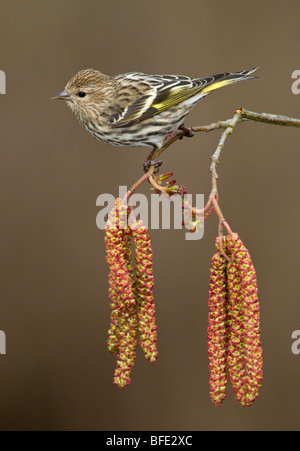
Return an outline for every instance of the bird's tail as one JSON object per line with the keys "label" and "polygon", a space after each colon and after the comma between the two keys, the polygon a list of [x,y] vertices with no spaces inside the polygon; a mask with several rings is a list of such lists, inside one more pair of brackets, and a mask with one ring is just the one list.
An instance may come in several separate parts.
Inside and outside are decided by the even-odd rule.
{"label": "bird's tail", "polygon": [[260,78],[259,76],[251,75],[254,71],[258,69],[257,67],[239,72],[234,72],[230,73],[226,72],[218,74],[205,78],[198,80],[205,83],[204,87],[201,91],[201,93],[208,93],[212,91],[231,84],[236,82],[249,80],[253,79]]}

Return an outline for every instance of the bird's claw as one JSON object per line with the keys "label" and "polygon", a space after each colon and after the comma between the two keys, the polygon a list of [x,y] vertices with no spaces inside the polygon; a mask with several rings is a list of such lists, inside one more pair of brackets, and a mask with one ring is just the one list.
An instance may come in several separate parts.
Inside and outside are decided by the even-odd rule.
{"label": "bird's claw", "polygon": [[159,169],[163,162],[162,160],[158,160],[152,161],[154,160],[148,160],[147,158],[143,164],[144,172],[147,173],[153,165],[155,167],[154,174],[158,173]]}

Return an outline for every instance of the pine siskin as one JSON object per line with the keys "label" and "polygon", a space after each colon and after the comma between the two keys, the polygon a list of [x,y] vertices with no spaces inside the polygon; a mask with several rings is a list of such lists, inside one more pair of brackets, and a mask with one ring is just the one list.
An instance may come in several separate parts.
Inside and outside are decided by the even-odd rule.
{"label": "pine siskin", "polygon": [[208,77],[193,79],[187,76],[171,75],[148,75],[136,72],[127,73],[112,77],[103,74],[96,70],[88,69],[79,71],[67,84],[64,91],[53,98],[66,100],[68,105],[85,128],[100,141],[117,146],[150,146],[154,149],[160,148],[166,138],[182,126],[185,117],[199,100],[215,90],[236,82],[259,78],[251,75],[257,68],[231,73],[226,72]]}

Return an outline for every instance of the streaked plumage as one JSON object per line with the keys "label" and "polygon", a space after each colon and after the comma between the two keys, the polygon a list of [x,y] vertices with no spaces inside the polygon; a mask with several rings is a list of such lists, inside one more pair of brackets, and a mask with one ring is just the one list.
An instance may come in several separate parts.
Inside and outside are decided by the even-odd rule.
{"label": "streaked plumage", "polygon": [[161,147],[165,139],[182,125],[185,117],[199,100],[218,88],[240,81],[254,79],[259,77],[251,75],[257,68],[231,73],[226,72],[208,77],[193,79],[187,76],[171,75],[148,75],[137,72],[123,74],[113,77],[105,75],[93,69],[80,70],[67,84],[64,91],[54,98],[66,100],[68,104],[84,127],[95,137],[101,141],[110,144],[120,146],[150,146],[155,149]]}

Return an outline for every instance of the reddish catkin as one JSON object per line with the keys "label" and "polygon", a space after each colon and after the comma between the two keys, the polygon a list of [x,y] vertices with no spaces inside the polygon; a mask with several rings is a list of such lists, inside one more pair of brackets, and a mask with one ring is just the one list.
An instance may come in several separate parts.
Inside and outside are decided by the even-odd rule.
{"label": "reddish catkin", "polygon": [[[158,355],[157,348],[157,337],[155,321],[155,310],[153,294],[154,285],[151,240],[143,221],[134,221],[130,228],[128,224],[130,210],[117,199],[115,208],[109,216],[106,229],[106,248],[107,254],[106,259],[109,265],[109,292],[111,304],[111,322],[108,334],[108,350],[118,355],[117,365],[114,377],[114,383],[122,389],[130,383],[130,373],[135,362],[138,331],[140,339],[140,343],[146,357],[151,362],[155,361]],[[133,268],[131,246],[133,240],[135,247],[135,268]]]}
{"label": "reddish catkin", "polygon": [[227,364],[229,377],[237,399],[244,406],[250,406],[255,400],[259,393],[259,390],[262,384],[263,372],[262,348],[260,338],[260,311],[259,306],[256,273],[248,250],[240,239],[237,234],[233,234],[226,237],[226,249],[231,258],[231,262],[228,264],[227,273],[227,289],[229,298],[228,303],[228,318],[229,326]]}
{"label": "reddish catkin", "polygon": [[140,339],[140,344],[147,359],[152,362],[155,361],[158,356],[157,345],[157,336],[155,320],[155,309],[153,293],[154,286],[153,269],[151,241],[148,231],[143,222],[140,220],[131,226],[133,239],[135,244],[135,269],[136,273],[135,290],[137,303],[139,327]]}
{"label": "reddish catkin", "polygon": [[213,403],[220,407],[226,396],[226,387],[227,383],[226,368],[226,262],[224,257],[217,252],[212,258],[209,291],[209,306],[208,329],[208,351],[210,375],[210,395]]}
{"label": "reddish catkin", "polygon": [[123,388],[130,383],[130,376],[131,370],[135,362],[136,355],[137,335],[138,326],[136,302],[133,289],[133,270],[131,262],[130,237],[129,236],[130,230],[127,224],[127,207],[121,206],[119,198],[116,202],[116,214],[112,213],[109,217],[106,229],[106,239],[107,261],[109,265],[109,292],[111,303],[111,323],[108,334],[108,349],[112,352],[118,354],[117,366],[115,372],[114,379],[114,383],[121,388]]}
{"label": "reddish catkin", "polygon": [[[236,233],[223,238],[223,249],[229,258],[229,262],[219,253],[215,254],[212,260],[211,275],[209,291],[208,348],[210,375],[210,392],[212,400],[215,405],[220,406],[226,395],[227,373],[237,399],[243,406],[251,406],[258,395],[262,382],[262,350],[260,338],[260,321],[256,274],[249,252],[245,247]],[[219,241],[217,238],[216,243],[217,249],[219,249]]]}

